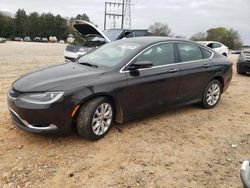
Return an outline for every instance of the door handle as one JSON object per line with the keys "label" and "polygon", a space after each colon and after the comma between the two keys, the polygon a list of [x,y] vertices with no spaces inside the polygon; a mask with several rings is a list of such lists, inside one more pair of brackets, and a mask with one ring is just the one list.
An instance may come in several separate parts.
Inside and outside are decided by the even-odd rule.
{"label": "door handle", "polygon": [[203,64],[202,66],[203,68],[207,68],[211,66],[208,64]]}
{"label": "door handle", "polygon": [[170,69],[169,71],[168,69],[168,73],[174,73],[179,71],[176,69]]}

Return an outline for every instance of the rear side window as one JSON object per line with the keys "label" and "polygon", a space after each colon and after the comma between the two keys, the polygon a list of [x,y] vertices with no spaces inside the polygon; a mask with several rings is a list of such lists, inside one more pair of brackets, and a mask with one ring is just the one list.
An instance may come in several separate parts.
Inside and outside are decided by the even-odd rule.
{"label": "rear side window", "polygon": [[212,46],[213,50],[214,48],[218,48],[221,47],[221,44],[217,43],[213,43]]}
{"label": "rear side window", "polygon": [[212,56],[212,52],[209,51],[203,48],[201,48],[203,54],[203,58],[206,59],[210,58]]}
{"label": "rear side window", "polygon": [[198,46],[192,44],[184,43],[180,43],[178,44],[177,45],[180,53],[181,61],[184,62],[193,61],[202,60],[203,58],[203,56],[201,50]]}

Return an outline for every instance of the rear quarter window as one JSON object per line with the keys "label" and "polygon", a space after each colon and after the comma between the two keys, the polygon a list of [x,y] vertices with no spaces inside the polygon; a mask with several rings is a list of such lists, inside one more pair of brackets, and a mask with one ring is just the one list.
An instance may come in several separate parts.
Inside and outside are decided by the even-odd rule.
{"label": "rear quarter window", "polygon": [[212,56],[212,52],[209,51],[203,48],[201,48],[203,54],[203,58],[206,59],[210,58]]}

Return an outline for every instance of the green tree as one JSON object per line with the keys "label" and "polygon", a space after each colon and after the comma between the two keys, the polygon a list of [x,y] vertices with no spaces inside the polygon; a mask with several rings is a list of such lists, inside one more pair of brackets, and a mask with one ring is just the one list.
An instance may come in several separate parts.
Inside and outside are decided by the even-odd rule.
{"label": "green tree", "polygon": [[55,31],[54,32],[55,34],[53,35],[57,36],[58,39],[66,39],[67,35],[68,28],[67,24],[67,20],[63,18],[59,15],[57,15],[54,19],[54,27]]}
{"label": "green tree", "polygon": [[208,30],[207,33],[207,40],[214,41],[216,41],[224,43],[227,35],[227,29],[223,27],[218,27],[220,28],[213,28]]}
{"label": "green tree", "polygon": [[153,35],[158,36],[172,36],[174,35],[170,32],[172,32],[168,25],[166,24],[161,23],[157,22],[155,23],[149,27],[149,32],[153,33]]}
{"label": "green tree", "polygon": [[79,14],[74,18],[70,18],[73,20],[82,20],[90,22],[90,21],[89,17],[85,14],[83,12],[82,16],[81,14]]}
{"label": "green tree", "polygon": [[200,33],[197,33],[191,36],[190,40],[195,41],[200,41],[207,40],[207,34],[202,32],[198,32]]}
{"label": "green tree", "polygon": [[16,32],[14,20],[11,17],[0,14],[0,36],[2,37],[9,38],[13,39],[15,35]]}
{"label": "green tree", "polygon": [[[66,39],[68,34],[73,32],[73,31],[70,25],[70,21],[64,18],[59,15],[54,16],[52,13],[44,13],[40,15],[36,12],[33,12],[27,15],[24,9],[18,9],[15,15],[15,19],[7,15],[0,11],[0,36],[3,37],[12,39],[16,36],[22,37],[29,36],[32,38],[37,37],[44,37],[55,36],[59,39]],[[79,14],[73,19],[78,19],[83,20],[90,21],[89,17],[85,14]]]}
{"label": "green tree", "polygon": [[27,35],[33,38],[37,36],[40,31],[40,15],[36,12],[32,12],[28,17],[27,21],[27,25],[28,33]]}
{"label": "green tree", "polygon": [[232,29],[228,30],[227,31],[227,35],[225,41],[225,45],[226,45],[231,49],[241,49],[243,45],[241,38],[238,32]]}
{"label": "green tree", "polygon": [[17,36],[24,37],[27,33],[27,17],[26,13],[24,9],[18,9],[17,13],[16,11],[15,20],[16,34]]}
{"label": "green tree", "polygon": [[207,32],[207,40],[217,41],[222,43],[229,47],[231,49],[240,49],[242,46],[242,41],[240,36],[238,32],[232,29],[229,29],[229,30],[223,27],[221,27],[217,28],[209,29]]}

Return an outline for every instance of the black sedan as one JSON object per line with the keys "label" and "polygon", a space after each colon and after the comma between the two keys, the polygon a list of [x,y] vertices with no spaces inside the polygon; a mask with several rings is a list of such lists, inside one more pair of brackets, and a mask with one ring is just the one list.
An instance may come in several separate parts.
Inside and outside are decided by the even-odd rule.
{"label": "black sedan", "polygon": [[243,50],[240,55],[238,59],[237,66],[237,70],[238,74],[247,74],[245,73],[250,72],[250,49],[245,49],[247,50]]}
{"label": "black sedan", "polygon": [[18,127],[24,130],[37,133],[60,132],[66,133],[70,131],[75,124],[79,134],[90,140],[96,140],[106,135],[114,121],[121,123],[125,121],[144,116],[163,109],[195,103],[199,103],[205,108],[212,108],[216,106],[220,99],[221,95],[229,86],[232,76],[232,63],[222,56],[206,47],[190,41],[180,39],[160,37],[138,37],[140,38],[126,39],[113,42],[105,45],[95,51],[85,55],[80,59],[78,63],[68,63],[44,69],[25,75],[13,83],[8,95],[8,104],[11,115]]}

